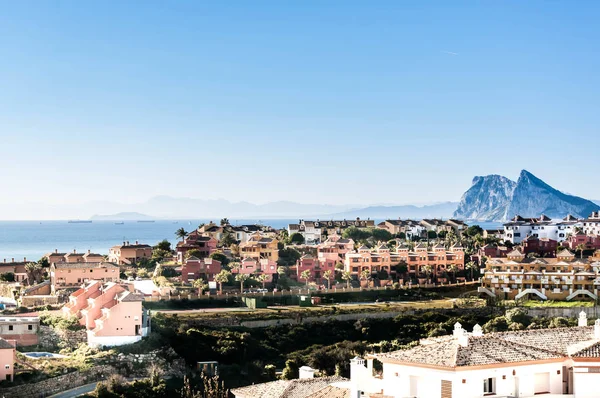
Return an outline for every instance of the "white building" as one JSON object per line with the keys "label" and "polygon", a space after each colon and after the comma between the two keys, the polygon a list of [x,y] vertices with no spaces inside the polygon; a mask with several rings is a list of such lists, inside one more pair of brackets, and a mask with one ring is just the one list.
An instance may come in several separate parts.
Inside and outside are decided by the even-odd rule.
{"label": "white building", "polygon": [[582,231],[587,235],[600,235],[600,211],[594,212],[586,219],[582,220],[583,225],[582,226]]}
{"label": "white building", "polygon": [[[477,398],[486,396],[499,397],[533,397],[538,395],[583,398],[600,397],[597,385],[600,381],[600,319],[593,327],[583,326],[571,328],[544,329],[485,334],[477,324],[471,333],[467,333],[457,322],[453,335],[422,340],[418,346],[410,349],[369,356],[366,361],[360,358],[351,360],[351,387],[353,395],[372,396],[428,398]],[[383,363],[383,370],[381,375],[374,371],[373,363],[375,359]],[[588,323],[584,313],[580,318],[580,326]]]}
{"label": "white building", "polygon": [[576,227],[583,227],[583,222],[570,215],[561,220],[553,220],[543,214],[538,218],[524,218],[517,215],[509,222],[504,224],[504,239],[516,244],[520,243],[527,237],[532,236],[539,238],[545,238],[554,240],[560,242],[566,240],[568,236],[574,234]]}

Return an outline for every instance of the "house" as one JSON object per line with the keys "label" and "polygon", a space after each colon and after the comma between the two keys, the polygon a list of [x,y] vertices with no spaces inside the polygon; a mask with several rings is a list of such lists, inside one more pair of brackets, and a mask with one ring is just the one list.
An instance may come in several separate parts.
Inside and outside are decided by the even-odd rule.
{"label": "house", "polygon": [[9,263],[4,258],[2,263],[0,263],[0,274],[9,273],[13,273],[15,278],[15,282],[19,282],[23,284],[26,284],[28,280],[28,276],[26,271],[25,266],[28,263],[25,257],[22,262],[16,261],[13,257]]}
{"label": "house", "polygon": [[526,299],[532,297],[544,300],[554,300],[591,299],[596,300],[598,296],[598,287],[600,283],[600,269],[593,263],[589,263],[590,259],[579,259],[567,249],[558,252],[555,258],[528,258],[516,248],[504,258],[491,258],[487,261],[483,277],[478,291],[491,297],[498,297],[508,299]]}
{"label": "house", "polygon": [[395,269],[392,269],[392,263],[390,250],[385,244],[381,244],[377,248],[372,250],[365,246],[361,246],[355,251],[346,254],[344,262],[344,269],[352,275],[357,280],[363,279],[363,272],[368,271],[369,278],[388,279],[391,273],[395,273]]}
{"label": "house", "polygon": [[63,306],[62,311],[65,316],[76,316],[87,331],[88,345],[93,347],[114,346],[129,344],[139,341],[148,334],[150,327],[150,320],[142,306],[143,294],[129,291],[126,287],[114,282],[105,283],[95,280],[90,282],[69,296],[69,302]]}
{"label": "house", "polygon": [[456,277],[456,273],[464,269],[465,259],[464,249],[461,244],[457,243],[447,249],[443,244],[439,243],[429,246],[424,242],[419,242],[411,250],[410,246],[403,244],[396,246],[395,252],[391,253],[390,260],[392,265],[401,264],[407,266],[407,277],[412,281],[420,283],[425,283],[429,281],[433,281],[446,282],[446,274],[454,274],[451,276]]}
{"label": "house", "polygon": [[425,229],[427,231],[432,231],[437,233],[454,231],[456,235],[460,236],[461,232],[467,228],[467,225],[463,222],[459,220],[453,219],[446,220],[438,219],[424,219],[419,222]]}
{"label": "house", "polygon": [[222,268],[220,262],[214,259],[210,258],[199,259],[199,258],[192,256],[185,260],[181,270],[181,280],[186,283],[191,282],[197,279],[201,278],[206,281],[214,281],[214,276],[220,272]]}
{"label": "house", "polygon": [[350,227],[354,227],[362,229],[371,228],[375,227],[375,222],[369,219],[363,220],[356,218],[356,220],[336,220],[324,221],[318,220],[314,221],[304,220],[300,219],[298,224],[288,224],[288,233],[290,236],[295,233],[300,233],[304,238],[306,244],[310,245],[314,245],[326,240],[329,236],[334,234],[341,235],[344,230]]}
{"label": "house", "polygon": [[15,315],[11,316],[6,316],[0,317],[0,338],[7,340],[14,340],[18,346],[23,346],[38,345],[38,333],[40,322],[39,317],[35,316],[22,316]]}
{"label": "house", "polygon": [[230,271],[234,274],[240,274],[253,275],[257,276],[263,274],[267,276],[266,282],[272,282],[276,273],[277,275],[277,263],[271,259],[263,258],[247,257],[240,260],[240,268],[234,268]]}
{"label": "house", "polygon": [[199,229],[191,232],[185,237],[183,241],[177,243],[176,247],[177,257],[177,262],[183,264],[188,251],[197,250],[200,252],[199,257],[209,257],[212,253],[216,251],[218,240],[213,237],[202,235],[202,233]]}
{"label": "house", "polygon": [[152,256],[152,246],[145,244],[140,244],[137,240],[134,244],[130,244],[129,241],[124,241],[122,245],[114,246],[110,248],[109,252],[108,261],[120,265],[130,265],[135,264],[143,259],[151,260]]}
{"label": "house", "polygon": [[276,262],[279,258],[278,240],[276,238],[263,236],[261,232],[256,232],[249,237],[248,241],[239,245],[240,255],[241,258],[267,259]]}
{"label": "house", "polygon": [[[296,268],[296,280],[303,283],[306,283],[306,279],[302,276],[305,271],[308,271],[309,275],[308,282],[326,283],[329,287],[329,283],[335,275],[335,267],[338,262],[339,261],[328,258],[316,258],[309,254],[305,254],[297,261]],[[329,282],[325,281],[324,275],[328,270],[331,275],[329,279]]]}
{"label": "house", "polygon": [[482,236],[484,239],[488,239],[492,238],[504,241],[504,229],[484,229],[483,232]]}
{"label": "house", "polygon": [[554,257],[556,253],[558,247],[558,243],[556,240],[547,238],[539,238],[531,235],[524,239],[521,245],[523,254],[527,255],[533,253],[541,257]]}
{"label": "house", "polygon": [[566,241],[562,243],[562,245],[571,249],[572,250],[578,250],[579,245],[583,245],[584,250],[596,250],[600,249],[600,235],[589,235],[581,231],[579,231],[574,234],[568,237]]}
{"label": "house", "polygon": [[104,261],[104,256],[100,254],[94,253],[89,250],[84,253],[79,253],[75,250],[69,253],[59,253],[57,248],[55,251],[50,253],[45,254],[44,256],[48,261],[49,264],[58,263],[74,263],[91,262],[95,263]]}
{"label": "house", "polygon": [[395,236],[401,233],[405,233],[406,239],[412,239],[414,237],[423,237],[427,228],[418,221],[408,219],[406,220],[397,219],[399,220],[386,220],[378,225],[378,228],[385,229],[387,230]]}
{"label": "house", "polygon": [[317,246],[317,254],[319,261],[326,261],[330,260],[336,262],[343,262],[347,253],[353,250],[355,242],[351,239],[342,238],[336,234],[332,234],[322,243]]}
{"label": "house", "polygon": [[558,242],[562,242],[566,240],[568,236],[576,232],[577,229],[582,227],[584,223],[570,215],[561,220],[553,220],[543,214],[538,218],[525,218],[517,215],[508,222],[504,224],[504,239],[514,244],[520,243],[529,236],[552,239]]}
{"label": "house", "polygon": [[[404,350],[366,356],[366,360],[356,357],[351,362],[351,390],[354,396],[372,397],[459,398],[478,398],[483,396],[504,397],[532,397],[545,394],[555,397],[562,395],[574,398],[585,398],[598,397],[597,385],[600,381],[600,328],[600,320],[592,327],[587,326],[587,319],[584,313],[580,318],[579,327],[529,330],[484,334],[478,324],[468,334],[459,323],[455,324],[453,334],[421,340],[417,346]],[[375,359],[382,363],[382,373],[373,371]]]}
{"label": "house", "polygon": [[51,290],[53,293],[62,288],[77,287],[90,281],[95,280],[106,282],[118,282],[120,279],[120,270],[118,266],[109,262],[89,263],[85,262],[79,263],[68,263],[53,263],[50,267],[50,272]]}
{"label": "house", "polygon": [[249,386],[232,389],[231,392],[236,398],[255,398],[259,397],[272,398],[351,398],[348,380],[339,376],[319,377],[314,377],[314,370],[306,366],[300,367],[300,378],[292,380],[279,380],[271,382],[255,384]]}
{"label": "house", "polygon": [[587,235],[600,235],[600,211],[596,211],[591,214],[588,218],[582,220],[582,231]]}
{"label": "house", "polygon": [[3,338],[0,338],[0,380],[5,380],[11,382],[14,380],[14,365],[16,361],[16,342],[13,340],[7,340]]}

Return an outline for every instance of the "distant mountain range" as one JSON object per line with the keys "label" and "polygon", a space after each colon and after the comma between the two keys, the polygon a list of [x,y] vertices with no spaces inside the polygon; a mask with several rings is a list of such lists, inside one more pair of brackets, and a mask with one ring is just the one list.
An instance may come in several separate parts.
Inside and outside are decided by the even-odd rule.
{"label": "distant mountain range", "polygon": [[437,204],[420,206],[410,205],[388,206],[371,206],[359,209],[354,209],[350,211],[334,214],[326,218],[333,218],[338,219],[343,218],[350,219],[358,217],[362,218],[381,219],[395,219],[400,218],[405,219],[409,218],[413,219],[434,218],[447,218],[451,217],[458,204],[457,202],[444,202]]}
{"label": "distant mountain range", "polygon": [[536,217],[544,214],[551,218],[563,218],[569,214],[581,218],[589,216],[592,212],[600,209],[598,204],[586,199],[564,193],[552,187],[526,170],[522,170],[517,183],[505,177],[497,175],[491,175],[474,178],[470,189],[466,191],[453,215],[456,218],[471,220],[492,221],[505,221],[517,214],[524,217]]}
{"label": "distant mountain range", "polygon": [[110,215],[95,215],[90,218],[91,220],[98,221],[110,220],[111,221],[147,221],[152,220],[155,218],[148,215],[135,212],[123,212],[119,213]]}

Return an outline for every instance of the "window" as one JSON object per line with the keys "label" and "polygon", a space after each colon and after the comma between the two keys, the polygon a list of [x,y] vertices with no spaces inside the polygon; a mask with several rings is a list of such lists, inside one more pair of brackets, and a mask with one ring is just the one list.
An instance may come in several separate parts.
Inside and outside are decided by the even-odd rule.
{"label": "window", "polygon": [[28,325],[28,330],[33,330],[33,325]]}
{"label": "window", "polygon": [[495,393],[495,378],[488,378],[483,380],[483,391],[485,395],[490,394],[490,395]]}
{"label": "window", "polygon": [[5,365],[5,369],[10,369],[10,365]]}

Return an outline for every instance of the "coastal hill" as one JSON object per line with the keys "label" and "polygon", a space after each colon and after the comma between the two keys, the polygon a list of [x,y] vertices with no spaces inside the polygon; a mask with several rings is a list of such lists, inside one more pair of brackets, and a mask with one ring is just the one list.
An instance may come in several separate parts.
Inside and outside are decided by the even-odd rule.
{"label": "coastal hill", "polygon": [[594,211],[600,210],[600,206],[592,201],[576,196],[564,193],[552,187],[526,170],[522,170],[517,183],[505,177],[496,175],[491,175],[474,178],[470,189],[465,192],[453,216],[460,219],[490,221],[505,221],[517,214],[524,217],[537,217],[544,214],[551,218],[563,218],[569,214],[579,218],[584,218],[588,216]]}

